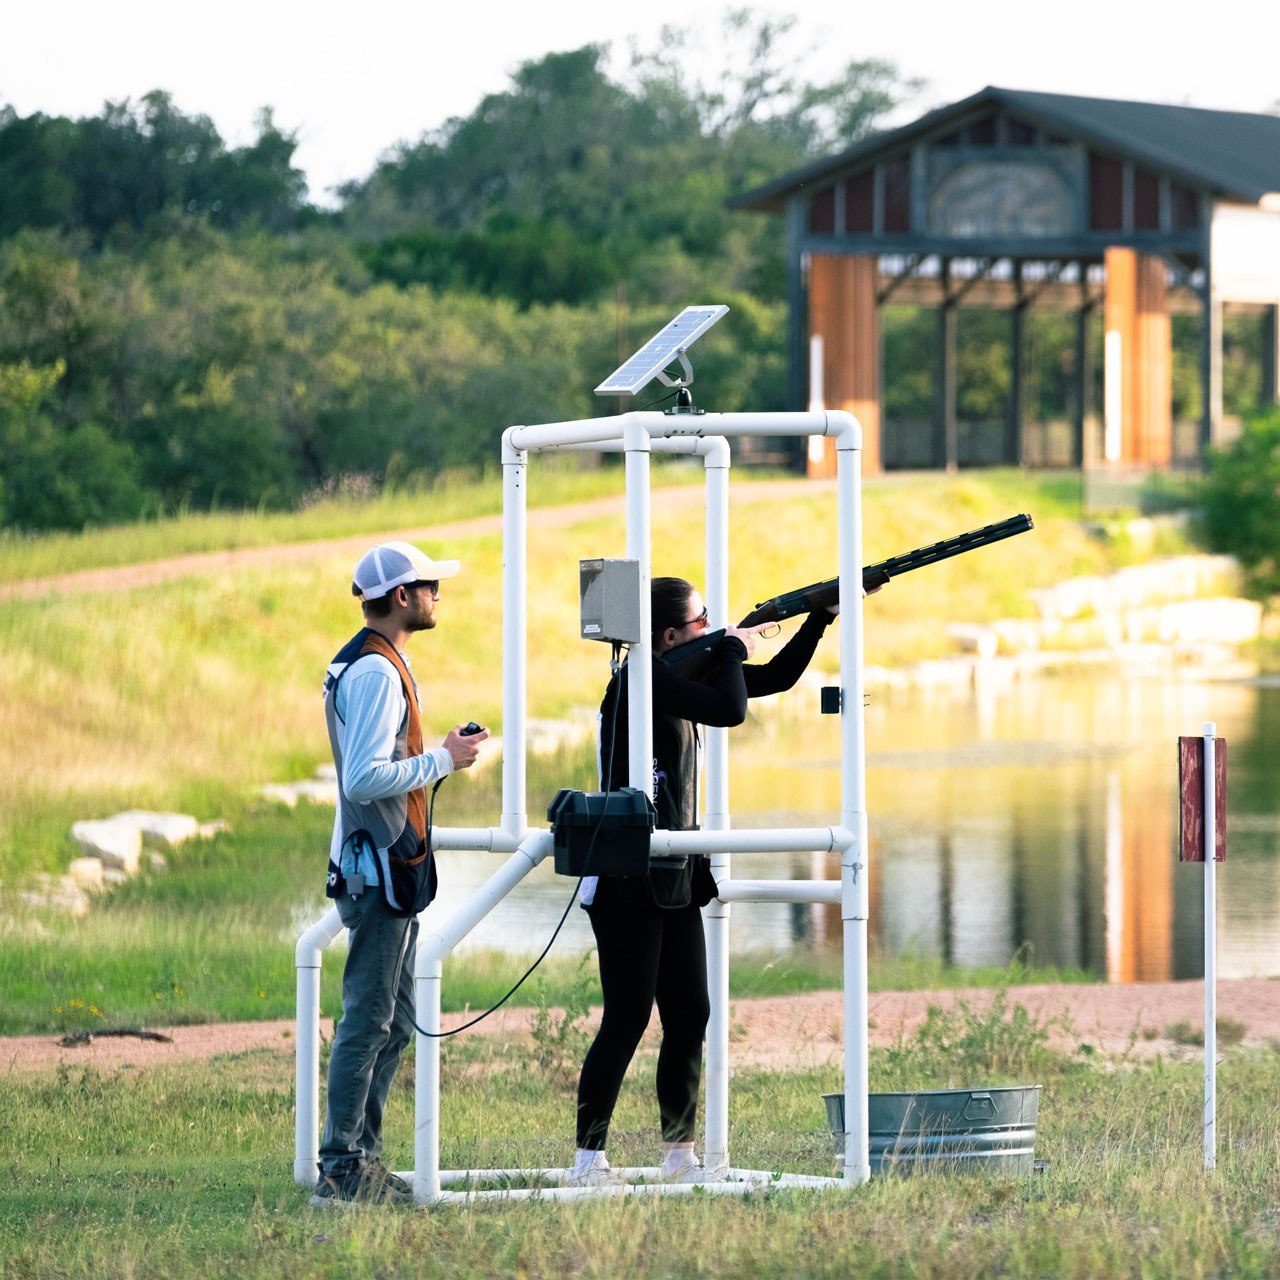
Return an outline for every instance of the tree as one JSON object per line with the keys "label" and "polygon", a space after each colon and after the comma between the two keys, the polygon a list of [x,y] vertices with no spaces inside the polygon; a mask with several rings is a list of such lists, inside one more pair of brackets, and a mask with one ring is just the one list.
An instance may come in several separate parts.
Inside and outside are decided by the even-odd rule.
{"label": "tree", "polygon": [[56,385],[65,370],[61,363],[41,368],[25,362],[15,365],[0,364],[0,523],[21,528],[73,528],[136,517],[143,505],[143,494],[137,480],[135,462],[130,450],[94,423],[84,424],[69,432],[60,432],[49,412]]}
{"label": "tree", "polygon": [[294,228],[306,217],[305,176],[292,165],[297,138],[278,129],[269,108],[259,113],[257,140],[248,146],[228,150],[212,121],[205,115],[187,116],[176,108],[170,95],[157,89],[137,101],[108,102],[99,116],[74,121],[40,114],[20,118],[10,106],[0,111],[0,238],[26,228],[53,228],[65,231],[85,230],[98,248],[119,228],[139,229],[166,209],[209,218],[215,225],[232,227],[254,222],[278,232]]}
{"label": "tree", "polygon": [[1248,572],[1253,585],[1260,594],[1280,593],[1280,409],[1272,409],[1248,419],[1240,437],[1225,450],[1214,450],[1210,456],[1208,473],[1200,488],[1203,524],[1211,548],[1237,556]]}
{"label": "tree", "polygon": [[[343,224],[364,246],[364,259],[381,279],[465,285],[521,300],[577,301],[608,296],[619,279],[656,301],[675,302],[702,288],[750,289],[780,298],[783,282],[781,229],[776,219],[755,219],[727,211],[727,198],[836,146],[848,146],[919,86],[884,61],[853,62],[831,83],[810,83],[803,74],[805,50],[792,41],[793,20],[762,19],[740,10],[729,15],[721,43],[730,71],[710,82],[689,73],[688,32],[668,28],[655,52],[635,53],[623,78],[610,75],[606,47],[591,44],[522,64],[507,90],[486,96],[475,111],[390,152],[366,182],[344,188]],[[513,263],[510,271],[478,266],[470,237],[479,237]]]}

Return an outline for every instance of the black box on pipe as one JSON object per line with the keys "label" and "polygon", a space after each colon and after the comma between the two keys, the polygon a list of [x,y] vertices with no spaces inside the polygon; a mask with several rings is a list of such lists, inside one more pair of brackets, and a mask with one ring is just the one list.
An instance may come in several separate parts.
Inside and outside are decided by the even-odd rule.
{"label": "black box on pipe", "polygon": [[558,874],[576,877],[587,875],[643,876],[648,873],[651,835],[656,819],[654,807],[643,791],[635,788],[623,788],[610,792],[585,792],[563,789],[556,794],[548,809],[548,820],[552,826],[555,870]]}

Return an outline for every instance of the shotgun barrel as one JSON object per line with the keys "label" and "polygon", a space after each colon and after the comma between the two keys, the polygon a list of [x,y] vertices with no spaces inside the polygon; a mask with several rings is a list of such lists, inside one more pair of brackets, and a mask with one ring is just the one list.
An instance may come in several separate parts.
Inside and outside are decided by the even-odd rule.
{"label": "shotgun barrel", "polygon": [[[1034,525],[1029,515],[1022,514],[865,567],[862,572],[862,586],[868,593],[886,584],[894,577],[1030,530]],[[738,624],[743,627],[781,620],[836,603],[838,596],[838,579],[833,578],[788,592],[760,603]]]}
{"label": "shotgun barrel", "polygon": [[[1020,514],[1002,521],[863,567],[861,584],[867,593],[885,585],[894,577],[1031,530],[1034,526],[1030,515]],[[757,605],[738,625],[744,627],[778,621],[838,603],[838,578],[831,578],[776,596]],[[661,654],[663,660],[674,665],[688,679],[701,679],[716,662],[716,652],[723,637],[723,631],[715,631]]]}

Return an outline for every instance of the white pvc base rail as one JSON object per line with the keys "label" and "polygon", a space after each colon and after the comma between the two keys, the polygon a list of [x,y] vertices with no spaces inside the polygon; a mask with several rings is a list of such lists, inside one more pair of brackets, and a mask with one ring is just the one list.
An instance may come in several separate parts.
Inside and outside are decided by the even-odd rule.
{"label": "white pvc base rail", "polygon": [[[777,1187],[838,1188],[843,1186],[842,1179],[731,1168],[719,1180],[688,1184],[663,1181],[660,1167],[620,1167],[614,1171],[625,1180],[622,1185],[580,1187],[566,1185],[572,1172],[568,1169],[441,1171],[442,1190],[434,1203],[466,1205],[481,1201],[555,1200],[566,1201],[590,1198],[619,1198],[629,1196],[686,1195],[701,1193],[712,1195],[747,1195]],[[492,1182],[536,1182],[542,1185],[489,1188],[470,1187],[466,1184]],[[401,1175],[411,1180],[412,1174]]]}

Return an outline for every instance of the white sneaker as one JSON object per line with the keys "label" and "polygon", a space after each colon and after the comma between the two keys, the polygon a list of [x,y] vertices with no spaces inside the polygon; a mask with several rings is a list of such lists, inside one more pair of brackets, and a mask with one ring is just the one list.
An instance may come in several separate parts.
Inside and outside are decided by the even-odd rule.
{"label": "white sneaker", "polygon": [[661,1177],[665,1182],[678,1184],[702,1184],[719,1180],[704,1167],[696,1155],[690,1155],[681,1161],[665,1160],[661,1170]]}
{"label": "white sneaker", "polygon": [[601,1187],[625,1185],[625,1180],[621,1174],[611,1168],[607,1159],[602,1152],[579,1152],[572,1170],[564,1185],[570,1187]]}

